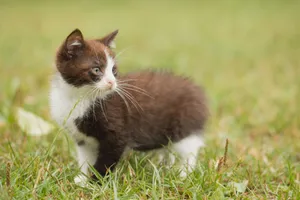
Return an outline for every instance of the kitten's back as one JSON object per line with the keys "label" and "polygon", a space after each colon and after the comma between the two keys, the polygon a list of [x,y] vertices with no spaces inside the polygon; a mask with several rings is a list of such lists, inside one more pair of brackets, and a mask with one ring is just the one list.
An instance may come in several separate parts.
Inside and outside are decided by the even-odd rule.
{"label": "kitten's back", "polygon": [[196,132],[200,132],[203,128],[208,116],[207,104],[203,90],[189,79],[185,77],[175,75],[169,72],[142,71],[126,75],[119,78],[120,84],[118,85],[131,95],[138,104],[138,109],[134,107],[133,103],[129,104],[131,111],[128,129],[132,131],[133,141],[138,147],[139,150],[150,149],[160,145],[166,145],[170,140],[174,142],[178,141]]}

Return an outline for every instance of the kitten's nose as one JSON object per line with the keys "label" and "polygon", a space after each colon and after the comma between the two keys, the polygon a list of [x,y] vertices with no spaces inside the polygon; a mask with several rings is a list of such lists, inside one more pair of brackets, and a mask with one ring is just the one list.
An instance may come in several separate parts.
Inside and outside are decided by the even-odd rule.
{"label": "kitten's nose", "polygon": [[106,82],[110,85],[113,85],[113,81],[109,80]]}
{"label": "kitten's nose", "polygon": [[107,84],[109,89],[112,89],[114,85],[114,81],[112,80],[107,80]]}

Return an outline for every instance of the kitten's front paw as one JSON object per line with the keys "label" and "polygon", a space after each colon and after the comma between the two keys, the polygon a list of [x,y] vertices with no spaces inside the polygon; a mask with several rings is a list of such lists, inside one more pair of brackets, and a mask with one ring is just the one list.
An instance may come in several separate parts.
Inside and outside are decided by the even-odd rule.
{"label": "kitten's front paw", "polygon": [[86,187],[87,185],[87,177],[83,175],[79,175],[75,177],[74,180],[75,184],[76,184],[82,187]]}

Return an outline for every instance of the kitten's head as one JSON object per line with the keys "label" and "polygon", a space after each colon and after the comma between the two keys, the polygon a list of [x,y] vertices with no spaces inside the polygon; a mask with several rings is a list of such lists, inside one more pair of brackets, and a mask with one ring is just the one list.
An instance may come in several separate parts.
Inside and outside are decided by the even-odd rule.
{"label": "kitten's head", "polygon": [[107,94],[115,90],[117,86],[116,78],[117,74],[117,68],[115,60],[115,54],[111,49],[113,46],[115,38],[118,32],[117,30],[100,39],[90,40],[84,40],[83,35],[80,30],[76,29],[67,37],[59,49],[57,53],[56,61],[56,65],[59,72],[65,81],[69,84],[74,86],[78,88],[85,87],[96,88],[102,92],[102,94]]}

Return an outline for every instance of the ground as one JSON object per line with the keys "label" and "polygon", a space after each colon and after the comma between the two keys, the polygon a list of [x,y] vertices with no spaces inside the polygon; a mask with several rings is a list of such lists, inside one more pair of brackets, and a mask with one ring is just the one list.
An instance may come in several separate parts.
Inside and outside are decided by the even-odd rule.
{"label": "ground", "polygon": [[[32,0],[27,2],[9,1],[1,1],[0,18],[0,193],[0,199],[172,199],[300,199],[300,119],[299,115],[300,67],[300,1],[181,1],[126,1],[103,2],[97,1],[53,1],[46,3]],[[200,153],[196,171],[185,180],[179,179],[177,169],[168,170],[163,167],[152,164],[147,155],[136,153],[129,154],[129,161],[122,161],[113,175],[102,180],[102,186],[95,185],[88,188],[81,188],[73,183],[73,178],[79,173],[74,156],[74,145],[64,132],[57,129],[48,135],[33,137],[21,131],[16,122],[15,109],[19,106],[51,122],[48,104],[49,81],[54,68],[54,57],[56,49],[68,34],[75,28],[80,28],[85,36],[91,38],[100,37],[119,28],[116,52],[123,52],[119,57],[119,68],[122,73],[149,67],[170,69],[176,73],[189,76],[205,88],[210,102],[211,116],[205,132],[206,146]],[[225,140],[228,139],[228,152],[224,163]]]}

